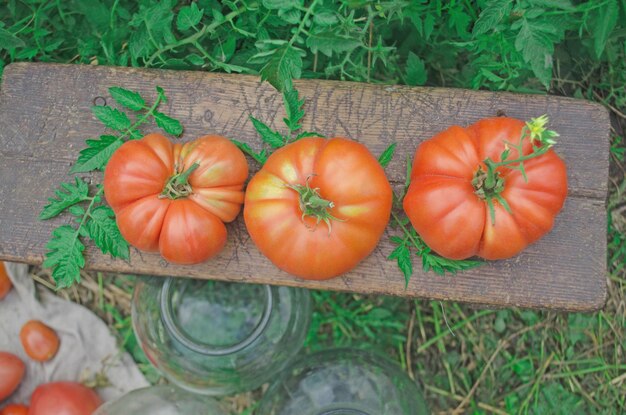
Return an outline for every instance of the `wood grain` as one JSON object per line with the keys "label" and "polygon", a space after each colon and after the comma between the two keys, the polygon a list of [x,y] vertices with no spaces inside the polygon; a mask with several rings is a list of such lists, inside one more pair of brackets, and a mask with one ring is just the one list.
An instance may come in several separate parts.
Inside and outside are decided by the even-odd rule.
{"label": "wood grain", "polygon": [[[395,231],[389,229],[374,253],[353,271],[340,278],[324,282],[302,281],[280,271],[259,253],[248,236],[241,218],[229,226],[229,241],[224,251],[215,259],[196,266],[174,266],[154,255],[131,250],[130,262],[111,259],[90,246],[86,252],[88,269],[129,273],[192,277],[254,283],[275,284],[320,289],[451,300],[500,307],[514,306],[589,312],[603,307],[606,295],[606,220],[605,199],[607,194],[609,113],[600,105],[569,98],[449,89],[374,85],[328,81],[297,81],[296,86],[306,99],[304,128],[330,136],[345,136],[365,143],[378,156],[390,142],[398,142],[397,155],[386,170],[395,186],[404,179],[405,155],[413,155],[418,143],[453,124],[467,125],[485,117],[501,114],[524,119],[547,113],[562,139],[556,149],[568,163],[569,196],[552,232],[513,259],[495,262],[457,275],[444,277],[422,271],[418,257],[414,262],[415,273],[407,288],[395,263],[386,259],[392,248],[387,238]],[[53,228],[72,219],[66,215],[41,223],[36,217],[57,185],[69,179],[68,171],[86,139],[106,132],[89,110],[98,96],[113,104],[107,88],[114,85],[136,90],[154,99],[154,86],[161,85],[170,97],[163,111],[181,120],[185,126],[184,141],[209,133],[222,134],[260,148],[260,140],[248,118],[250,114],[282,130],[282,97],[267,84],[260,84],[257,77],[194,72],[69,65],[18,63],[5,68],[0,103],[0,259],[38,264],[43,261],[45,245]],[[102,173],[86,175],[93,183],[101,183]]]}

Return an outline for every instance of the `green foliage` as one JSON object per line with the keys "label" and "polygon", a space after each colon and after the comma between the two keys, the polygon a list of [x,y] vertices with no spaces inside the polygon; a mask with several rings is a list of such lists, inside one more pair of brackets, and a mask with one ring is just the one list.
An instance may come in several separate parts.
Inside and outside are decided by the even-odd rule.
{"label": "green foliage", "polygon": [[394,142],[387,147],[380,156],[378,160],[382,167],[385,168],[390,163],[394,156],[397,145],[398,144]]}
{"label": "green foliage", "polygon": [[[75,217],[76,226],[70,225],[62,225],[53,230],[52,237],[46,246],[47,250],[44,266],[52,269],[52,276],[58,288],[69,287],[80,280],[80,270],[86,265],[83,253],[85,246],[82,239],[89,238],[105,254],[124,259],[129,259],[129,246],[122,236],[117,226],[113,210],[102,204],[103,187],[99,185],[95,186],[95,192],[91,196],[89,185],[82,179],[74,177],[75,183],[62,183],[41,213],[38,219],[46,220],[57,216],[65,211]],[[173,135],[180,135],[183,129],[180,122],[158,111],[159,104],[167,100],[162,88],[156,87],[157,97],[152,107],[147,107],[144,98],[138,93],[118,87],[108,89],[116,102],[122,106],[133,110],[136,114],[137,120],[133,123],[127,114],[117,109],[106,106],[94,106],[91,111],[105,126],[119,132],[118,136],[110,135],[102,135],[99,140],[86,139],[87,148],[81,151],[70,173],[87,172],[104,168],[112,155],[126,140],[141,137],[138,128],[152,118],[166,132]]]}

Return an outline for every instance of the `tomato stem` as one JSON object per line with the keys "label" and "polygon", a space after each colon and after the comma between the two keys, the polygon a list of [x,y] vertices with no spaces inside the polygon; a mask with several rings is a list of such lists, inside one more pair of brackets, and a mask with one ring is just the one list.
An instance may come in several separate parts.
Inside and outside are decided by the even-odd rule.
{"label": "tomato stem", "polygon": [[[510,214],[511,210],[507,202],[501,194],[504,189],[505,181],[498,169],[502,167],[520,171],[524,180],[528,181],[524,167],[524,162],[531,159],[541,156],[549,151],[552,146],[556,143],[555,138],[560,135],[554,131],[545,129],[549,119],[546,114],[526,123],[522,130],[518,145],[505,141],[505,148],[500,156],[500,162],[495,162],[490,157],[483,161],[486,171],[480,165],[472,181],[476,194],[488,204],[492,225],[495,225],[495,216],[494,199],[499,202]],[[528,154],[523,156],[523,148],[524,140],[527,136],[530,140],[533,150]],[[514,148],[519,156],[515,159],[509,159],[510,148]]]}
{"label": "tomato stem", "polygon": [[333,202],[322,198],[319,192],[320,188],[311,188],[309,184],[310,175],[306,181],[305,185],[286,185],[291,189],[295,190],[299,195],[299,206],[302,213],[302,217],[303,223],[306,216],[310,216],[316,218],[316,227],[322,221],[327,225],[329,236],[332,229],[331,220],[344,221],[333,216],[328,210],[331,209],[335,206]]}
{"label": "tomato stem", "polygon": [[189,176],[200,166],[199,163],[195,162],[187,170],[176,173],[169,178],[159,198],[169,198],[173,200],[189,196],[194,191],[188,182]]}

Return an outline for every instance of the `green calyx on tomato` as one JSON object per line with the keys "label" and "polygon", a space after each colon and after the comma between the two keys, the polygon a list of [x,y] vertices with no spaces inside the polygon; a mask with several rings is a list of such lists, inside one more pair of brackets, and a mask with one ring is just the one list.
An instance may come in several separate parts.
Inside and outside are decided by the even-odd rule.
{"label": "green calyx on tomato", "polygon": [[299,193],[299,206],[302,213],[302,221],[304,222],[305,217],[309,216],[316,219],[315,227],[322,221],[327,225],[329,234],[332,229],[331,220],[335,220],[342,221],[331,214],[329,210],[335,207],[334,203],[331,201],[323,199],[319,193],[320,188],[311,188],[309,184],[309,180],[311,176],[309,176],[306,181],[305,185],[296,184],[292,185],[287,184],[286,186]]}
{"label": "green calyx on tomato", "polygon": [[[528,182],[524,168],[523,162],[544,155],[556,142],[554,138],[560,136],[557,132],[544,128],[549,120],[545,114],[526,123],[522,130],[518,145],[506,141],[505,147],[500,156],[501,162],[494,162],[490,157],[483,160],[486,170],[480,165],[473,176],[472,183],[476,195],[487,203],[489,209],[491,222],[495,225],[495,209],[493,204],[495,199],[504,207],[507,212],[511,213],[511,209],[505,198],[501,196],[505,186],[505,181],[498,169],[503,167],[520,171],[525,181]],[[523,143],[525,137],[528,137],[532,145],[532,150],[528,155],[523,155]],[[520,157],[513,159],[508,159],[511,147],[515,149]]]}
{"label": "green calyx on tomato", "polygon": [[168,179],[162,192],[159,198],[168,198],[174,200],[192,195],[193,191],[191,184],[189,182],[189,177],[200,165],[196,162],[187,169],[181,172],[177,172]]}

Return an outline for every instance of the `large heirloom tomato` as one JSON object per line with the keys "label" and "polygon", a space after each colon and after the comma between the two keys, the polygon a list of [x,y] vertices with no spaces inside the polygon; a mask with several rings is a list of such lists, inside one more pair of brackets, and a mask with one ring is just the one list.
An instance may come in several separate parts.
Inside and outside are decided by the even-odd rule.
{"label": "large heirloom tomato", "polygon": [[[463,259],[476,255],[491,260],[508,258],[517,254],[530,244],[538,240],[552,228],[555,217],[561,209],[567,194],[566,165],[552,149],[545,148],[546,152],[535,157],[523,160],[526,180],[520,170],[501,166],[494,167],[495,181],[485,181],[486,159],[492,159],[494,166],[501,162],[501,155],[508,147],[506,160],[517,160],[537,151],[533,147],[523,121],[502,117],[483,119],[466,128],[453,126],[421,144],[416,151],[411,176],[411,184],[403,203],[406,212],[413,226],[429,247],[444,257],[455,259]],[[511,144],[516,145],[523,150],[521,155]]]}
{"label": "large heirloom tomato", "polygon": [[244,196],[243,186],[248,174],[248,166],[244,154],[226,138],[218,136],[206,136],[184,144],[174,144],[160,134],[150,134],[139,140],[128,141],[114,153],[107,165],[104,177],[104,191],[107,200],[115,212],[121,234],[130,244],[141,250],[160,253],[168,261],[180,264],[191,264],[201,262],[220,252],[226,242],[226,228],[224,223],[234,220],[239,213]]}
{"label": "large heirloom tomato", "polygon": [[281,269],[305,279],[328,279],[349,271],[373,251],[389,220],[392,202],[392,191],[383,169],[365,146],[349,139],[339,138],[328,139],[318,138],[305,138],[283,147],[271,155],[263,167],[250,182],[247,189],[244,207],[244,218],[249,233],[259,250]]}

